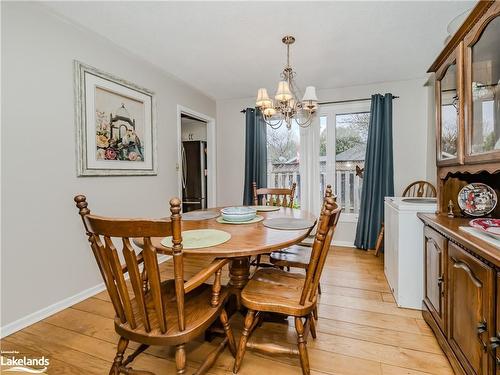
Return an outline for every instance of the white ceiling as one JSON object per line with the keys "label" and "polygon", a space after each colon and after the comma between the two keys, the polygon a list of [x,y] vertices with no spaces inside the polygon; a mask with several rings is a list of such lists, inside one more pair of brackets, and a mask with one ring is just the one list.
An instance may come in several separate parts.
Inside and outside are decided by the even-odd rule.
{"label": "white ceiling", "polygon": [[285,50],[280,38],[286,34],[293,34],[297,40],[291,51],[291,62],[296,71],[299,86],[314,85],[320,88],[331,88],[386,81],[400,80],[424,77],[427,69],[442,48],[447,34],[446,27],[453,18],[471,7],[474,2],[469,1],[331,2],[98,2],[45,2],[49,7],[70,20],[96,32],[213,97],[217,99],[235,98],[253,96],[259,87],[266,87],[273,93],[285,61]]}

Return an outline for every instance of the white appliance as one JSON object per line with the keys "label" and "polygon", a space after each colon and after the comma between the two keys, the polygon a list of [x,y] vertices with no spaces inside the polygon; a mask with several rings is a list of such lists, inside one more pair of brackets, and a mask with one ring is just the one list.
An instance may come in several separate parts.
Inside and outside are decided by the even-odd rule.
{"label": "white appliance", "polygon": [[384,207],[385,220],[384,247],[384,269],[386,277],[398,306],[408,308],[421,309],[424,289],[424,256],[423,222],[416,216],[417,212],[423,212],[432,213],[436,212],[437,206],[434,198],[416,198],[386,197]]}

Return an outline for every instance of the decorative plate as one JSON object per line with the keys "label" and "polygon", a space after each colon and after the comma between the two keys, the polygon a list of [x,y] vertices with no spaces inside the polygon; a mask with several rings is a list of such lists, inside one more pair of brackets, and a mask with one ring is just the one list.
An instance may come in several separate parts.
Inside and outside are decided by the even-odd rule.
{"label": "decorative plate", "polygon": [[479,230],[483,233],[487,234],[500,240],[500,219],[480,218],[478,219],[474,219],[469,222],[470,226]]}
{"label": "decorative plate", "polygon": [[483,216],[488,214],[493,211],[497,203],[497,196],[494,190],[486,184],[480,183],[472,183],[463,187],[458,194],[458,204],[465,214],[472,216]]}

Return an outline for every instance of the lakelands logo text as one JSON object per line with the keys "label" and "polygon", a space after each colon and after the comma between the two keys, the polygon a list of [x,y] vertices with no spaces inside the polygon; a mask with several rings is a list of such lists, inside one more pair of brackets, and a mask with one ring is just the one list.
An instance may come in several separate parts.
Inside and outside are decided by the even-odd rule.
{"label": "lakelands logo text", "polygon": [[44,356],[38,357],[30,357],[20,354],[16,351],[2,351],[1,353],[2,355],[0,359],[1,360],[2,372],[22,372],[26,373],[39,374],[43,373],[47,370],[50,363],[50,360]]}

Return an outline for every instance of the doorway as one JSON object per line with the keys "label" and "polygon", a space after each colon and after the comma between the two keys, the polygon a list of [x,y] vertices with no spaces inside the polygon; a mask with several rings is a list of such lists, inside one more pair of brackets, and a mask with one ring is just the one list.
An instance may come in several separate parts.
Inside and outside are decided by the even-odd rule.
{"label": "doorway", "polygon": [[182,200],[182,212],[187,212],[205,208],[215,207],[215,122],[212,118],[196,112],[184,107],[178,106],[178,162],[177,166],[179,182],[179,195]]}

